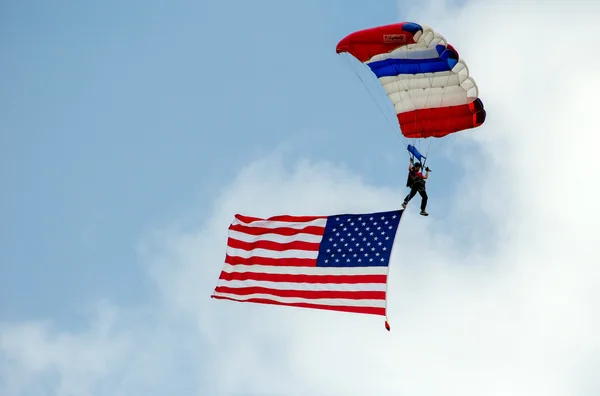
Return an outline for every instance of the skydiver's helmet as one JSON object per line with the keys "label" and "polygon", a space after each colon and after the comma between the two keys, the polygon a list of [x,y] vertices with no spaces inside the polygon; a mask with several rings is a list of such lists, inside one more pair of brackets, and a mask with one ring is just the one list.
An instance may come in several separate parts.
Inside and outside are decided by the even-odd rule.
{"label": "skydiver's helmet", "polygon": [[419,169],[421,168],[421,164],[420,162],[416,162],[413,166],[414,169]]}

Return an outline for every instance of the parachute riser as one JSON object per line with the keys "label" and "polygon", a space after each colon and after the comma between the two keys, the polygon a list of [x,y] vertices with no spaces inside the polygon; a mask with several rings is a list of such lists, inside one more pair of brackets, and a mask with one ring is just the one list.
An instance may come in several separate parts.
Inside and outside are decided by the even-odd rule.
{"label": "parachute riser", "polygon": [[418,151],[414,146],[409,144],[408,146],[407,144],[407,149],[411,155],[411,159],[414,161],[415,157],[418,161],[422,162],[423,167],[427,159],[427,158]]}

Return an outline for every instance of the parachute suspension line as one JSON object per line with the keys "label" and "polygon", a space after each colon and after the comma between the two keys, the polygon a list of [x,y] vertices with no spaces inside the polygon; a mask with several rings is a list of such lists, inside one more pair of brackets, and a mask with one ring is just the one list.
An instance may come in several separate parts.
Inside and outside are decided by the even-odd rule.
{"label": "parachute suspension line", "polygon": [[[396,81],[397,88],[399,92],[404,91],[406,92],[415,110],[417,110],[425,105],[425,107],[429,107],[429,101],[431,97],[434,79],[434,76],[427,77],[429,81],[429,89],[427,95],[424,99],[424,103],[421,103],[420,106],[415,103],[415,99],[412,95],[416,91],[418,78],[411,78],[400,80],[399,78]],[[422,135],[421,138],[413,137],[413,146],[416,147],[419,152],[421,152],[421,147]],[[421,128],[424,128],[421,118],[417,118],[417,121]],[[430,140],[425,158],[428,157],[429,149],[431,145],[431,141]],[[424,78],[426,73],[413,73],[413,77],[419,74],[423,75]],[[421,163],[424,168],[427,158]],[[446,81],[448,82],[450,78],[449,74]],[[443,88],[445,90],[447,86],[447,82]],[[403,86],[401,86],[401,81]]]}
{"label": "parachute suspension line", "polygon": [[378,108],[392,130],[394,135],[403,139],[406,144],[407,140],[406,137],[403,136],[399,129],[399,125],[395,126],[393,122],[388,117],[385,112],[377,101],[365,82],[356,68],[354,68],[349,57],[344,56],[344,52],[338,55],[340,55],[344,60],[347,66],[351,69],[362,84],[365,89],[368,93],[371,98]]}
{"label": "parachute suspension line", "polygon": [[[442,86],[443,92],[443,96],[444,98],[448,88],[448,84],[450,80],[452,74],[448,74],[446,78],[446,81],[443,87]],[[427,149],[426,156],[428,159],[431,146],[431,141],[430,141]],[[429,77],[430,83],[430,87],[433,87],[433,77]],[[446,141],[441,144],[443,144],[448,143],[447,139]],[[443,101],[439,104],[444,105]],[[428,101],[429,99],[429,94],[428,96]],[[422,165],[425,166],[425,163]],[[433,139],[435,138],[430,138]]]}
{"label": "parachute suspension line", "polygon": [[[429,89],[427,95],[424,99],[424,102],[420,104],[422,106],[417,106],[413,100],[411,92],[415,92],[416,78],[408,80],[412,82],[411,91],[407,91],[415,109],[422,107],[430,107],[431,103],[430,102],[434,86],[434,82],[435,80],[433,76],[429,76],[431,77],[427,77],[429,81]],[[422,164],[422,168],[424,169],[431,149],[432,140],[427,141],[427,148],[425,152],[424,159]],[[449,73],[446,78],[446,83],[441,87],[444,95],[446,93],[451,76]],[[421,139],[419,139],[418,147],[418,150],[421,151]],[[418,119],[419,124],[423,127],[422,120]],[[430,139],[435,139],[432,137],[430,138],[424,138],[425,140]],[[419,73],[422,74],[424,78],[426,73]],[[425,142],[423,142],[423,147],[425,146]]]}
{"label": "parachute suspension line", "polygon": [[435,144],[431,145],[431,150],[428,149],[428,152],[434,153],[435,152],[436,154],[441,152],[443,147],[444,148],[448,146],[447,145],[451,143],[456,141],[456,136],[452,134],[446,136],[442,139],[437,139],[442,141],[440,142],[435,141],[437,142]]}
{"label": "parachute suspension line", "polygon": [[[398,137],[398,130],[394,124],[389,118],[376,99],[371,91],[370,91],[368,86],[361,76],[359,71],[352,65],[352,61],[349,56],[345,57],[344,54],[340,54],[348,66],[354,73],[361,83],[371,98],[378,108],[392,130],[393,134]],[[406,138],[400,133],[400,137],[406,140]]]}
{"label": "parachute suspension line", "polygon": [[[431,98],[432,93],[434,86],[434,82],[435,80],[433,76],[429,76],[431,77],[428,77],[429,83],[429,91],[426,100],[425,104],[427,107],[431,106],[429,102]],[[426,166],[427,159],[429,158],[429,155],[431,147],[432,140],[429,140],[427,147],[427,149],[425,155],[425,160],[423,161],[422,168],[424,169]],[[446,92],[451,76],[449,73],[446,78],[446,82],[442,88],[444,95]],[[435,139],[432,137],[428,139]]]}
{"label": "parachute suspension line", "polygon": [[[435,151],[436,153],[440,151],[441,147],[445,146],[451,141],[449,140],[453,138],[453,136],[445,136],[442,142],[438,144],[437,141],[435,145],[435,149],[430,151],[431,147],[431,140],[429,143],[426,156],[429,157],[429,153]],[[448,84],[450,80],[451,76],[450,73],[446,78],[446,82],[442,88],[443,90],[443,94],[445,94],[448,88]],[[444,105],[443,101],[441,104]],[[434,139],[436,138],[432,138],[430,139]]]}
{"label": "parachute suspension line", "polygon": [[[429,158],[429,153],[431,145],[431,140],[429,140],[427,148],[427,151],[425,153],[425,160],[423,161],[422,168],[424,169],[426,167],[426,163],[428,156]],[[431,137],[430,139],[432,139]]]}
{"label": "parachute suspension line", "polygon": [[[417,109],[415,102],[411,96],[411,92],[415,87],[415,79],[406,79],[402,80],[398,78],[395,82],[399,95],[403,90],[407,94],[414,108]],[[416,138],[412,138],[412,146],[416,148],[420,153],[420,139]],[[411,158],[414,159],[414,155],[411,154]],[[422,127],[421,121],[417,120],[421,125]]]}

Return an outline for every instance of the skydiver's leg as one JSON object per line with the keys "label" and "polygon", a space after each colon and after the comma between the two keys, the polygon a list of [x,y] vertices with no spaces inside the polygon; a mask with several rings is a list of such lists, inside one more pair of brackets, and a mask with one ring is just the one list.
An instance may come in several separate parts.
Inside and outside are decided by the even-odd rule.
{"label": "skydiver's leg", "polygon": [[403,207],[405,207],[410,200],[416,195],[417,191],[417,189],[413,187],[410,192],[405,198],[403,203]]}
{"label": "skydiver's leg", "polygon": [[423,215],[427,215],[426,211],[425,213],[426,204],[427,206],[428,197],[425,189],[421,190],[419,192],[422,198],[421,203],[421,214]]}
{"label": "skydiver's leg", "polygon": [[419,192],[422,198],[421,205],[421,210],[424,211],[426,207],[428,199],[428,196],[425,190],[424,190],[419,191]]}

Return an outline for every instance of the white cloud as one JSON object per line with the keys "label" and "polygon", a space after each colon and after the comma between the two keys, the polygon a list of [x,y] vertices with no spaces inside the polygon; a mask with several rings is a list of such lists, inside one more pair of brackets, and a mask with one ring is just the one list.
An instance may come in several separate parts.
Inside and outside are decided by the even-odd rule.
{"label": "white cloud", "polygon": [[599,183],[600,160],[595,151],[600,142],[595,116],[600,88],[600,29],[595,20],[600,6],[592,2],[479,2],[468,3],[461,11],[447,12],[446,3],[438,1],[423,14],[416,11],[408,19],[425,21],[446,34],[470,65],[488,110],[487,125],[470,135],[482,148],[476,164],[468,157],[460,158],[471,171],[460,182],[460,195],[443,197],[452,201],[449,223],[438,220],[435,206],[427,219],[416,215],[417,197],[400,227],[391,270],[389,305],[392,333],[385,332],[382,319],[366,316],[218,301],[209,299],[223,262],[227,227],[236,212],[263,217],[279,213],[320,214],[397,209],[406,190],[373,187],[347,169],[324,163],[287,163],[287,151],[249,165],[215,202],[213,215],[196,230],[166,229],[151,236],[139,251],[161,293],[157,305],[136,311],[106,310],[84,332],[60,332],[40,324],[5,324],[0,331],[0,393],[8,395],[164,394],[175,388],[187,394],[392,395],[502,395],[585,396],[600,393],[600,312]]}
{"label": "white cloud", "polygon": [[[54,330],[49,322],[24,323],[16,325],[5,325],[0,328],[0,350],[3,384],[0,393],[7,395],[34,394],[46,394],[45,387],[49,386],[56,389],[57,394],[73,394],[86,395],[89,388],[108,374],[113,374],[127,353],[131,341],[126,333],[113,334],[113,328],[116,314],[111,308],[101,307],[91,321],[89,330],[79,333],[61,332]],[[52,375],[56,372],[60,373],[59,383]]]}

